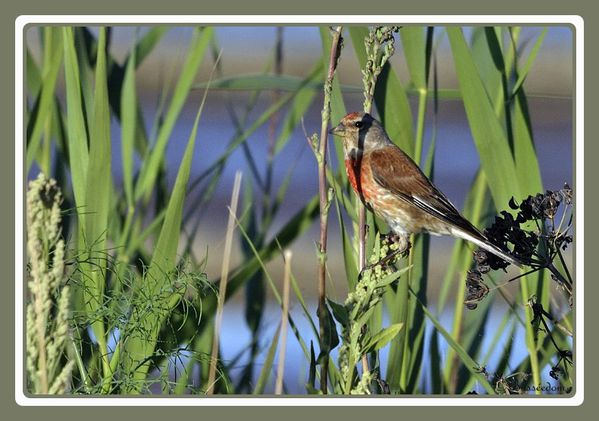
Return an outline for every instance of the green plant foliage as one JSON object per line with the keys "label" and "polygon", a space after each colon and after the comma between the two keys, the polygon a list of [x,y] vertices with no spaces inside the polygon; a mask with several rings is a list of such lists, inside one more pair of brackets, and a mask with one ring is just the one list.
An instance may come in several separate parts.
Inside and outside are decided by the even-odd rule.
{"label": "green plant foliage", "polygon": [[[227,28],[190,27],[188,44],[181,47],[182,62],[161,65],[152,109],[141,74],[170,39],[170,26],[136,27],[123,52],[115,53],[115,28],[55,27],[30,28],[39,33],[39,48],[26,48],[26,167],[31,181],[42,171],[63,196],[35,195],[47,220],[27,221],[33,249],[28,250],[27,383],[32,393],[139,394],[255,394],[271,393],[281,332],[279,309],[282,303],[278,271],[283,251],[316,239],[315,220],[328,227],[328,248],[311,248],[309,263],[294,254],[295,273],[290,273],[289,347],[295,346],[303,356],[294,362],[299,378],[284,377],[285,387],[311,394],[483,394],[542,393],[534,387],[550,380],[568,392],[574,385],[571,377],[574,310],[561,289],[574,283],[564,250],[572,240],[572,192],[568,187],[548,193],[542,179],[530,106],[530,83],[551,28],[530,31],[517,27],[351,27],[343,28],[337,71],[332,73],[330,57],[336,28],[317,27],[323,49],[302,76],[286,67],[293,52],[284,44],[283,29],[278,29],[271,55],[256,74],[247,69],[232,69],[217,37]],[[481,230],[496,219],[541,239],[534,256],[549,256],[530,272],[493,272],[472,263],[472,245],[456,240],[441,280],[430,279],[435,259],[428,235],[413,235],[409,254],[395,254],[397,246],[384,236],[389,229],[369,211],[361,214],[360,203],[346,179],[342,141],[328,141],[329,152],[321,154],[323,132],[342,119],[363,92],[365,108],[378,118],[393,141],[415,160],[430,179],[435,180],[435,159],[453,159],[438,156],[437,122],[442,99],[462,102],[480,164],[473,180],[454,180],[470,184],[462,213]],[[246,167],[226,292],[224,310],[243,305],[238,327],[249,332],[247,343],[237,344],[233,356],[224,338],[216,361],[211,361],[220,278],[207,273],[224,258],[213,251],[221,245],[200,236],[203,228],[220,229],[205,216],[219,204],[231,170]],[[439,86],[438,50],[446,45],[457,80],[456,88]],[[214,123],[213,94],[220,102],[219,117],[233,128],[225,137],[207,137],[205,128]],[[204,94],[192,125],[182,139],[175,138],[192,101]],[[304,145],[306,154],[316,153],[308,169],[288,160],[289,152]],[[367,267],[360,271],[360,218],[366,222],[364,246]],[[364,87],[348,84],[343,75],[359,67]],[[317,312],[309,289],[317,286],[327,290]],[[319,166],[325,176],[319,185],[297,177],[309,170],[317,177]],[[473,290],[485,283],[489,297],[471,301]],[[295,196],[298,187],[311,192],[299,206]],[[171,160],[170,149],[185,141],[180,157]],[[217,367],[215,385],[208,385],[210,365]],[[520,224],[514,218],[529,211],[536,214]],[[214,59],[213,78],[200,77]],[[341,275],[331,269],[333,260],[342,263]],[[310,127],[315,116],[321,118],[322,127]],[[551,214],[562,203],[568,211]],[[473,273],[482,276],[473,288]],[[439,282],[440,296],[432,295]]]}

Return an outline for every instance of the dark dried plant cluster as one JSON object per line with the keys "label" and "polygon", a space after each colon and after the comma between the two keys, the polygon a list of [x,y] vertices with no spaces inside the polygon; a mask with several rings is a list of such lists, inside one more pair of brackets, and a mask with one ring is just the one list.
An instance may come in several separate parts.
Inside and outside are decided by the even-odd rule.
{"label": "dark dried plant cluster", "polygon": [[[517,212],[515,216],[507,211],[502,211],[495,219],[494,223],[483,232],[489,241],[511,254],[530,270],[510,280],[511,281],[543,269],[550,270],[552,279],[566,292],[571,304],[573,281],[563,256],[563,252],[573,240],[571,233],[573,213],[573,191],[566,183],[562,189],[529,196],[518,205],[512,197],[508,207]],[[474,254],[475,268],[468,272],[466,281],[467,295],[465,302],[467,308],[472,309],[488,294],[489,289],[482,280],[482,276],[493,270],[504,270],[510,265],[506,261],[479,248]],[[557,258],[559,264],[555,264]]]}

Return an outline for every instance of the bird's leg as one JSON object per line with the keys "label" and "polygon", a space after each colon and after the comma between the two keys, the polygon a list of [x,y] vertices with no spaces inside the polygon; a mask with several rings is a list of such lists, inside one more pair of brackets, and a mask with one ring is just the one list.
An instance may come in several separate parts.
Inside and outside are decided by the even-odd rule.
{"label": "bird's leg", "polygon": [[391,231],[383,237],[382,242],[388,244],[388,245],[397,244],[397,249],[392,252],[393,255],[398,254],[402,254],[407,257],[411,248],[411,244],[409,240],[409,236],[407,234],[403,234],[403,235],[395,233]]}
{"label": "bird's leg", "polygon": [[396,235],[395,233],[391,238],[392,243],[397,244],[397,248],[389,253],[384,257],[379,260],[375,265],[379,265],[384,266],[388,262],[393,259],[398,255],[407,256],[411,248],[411,244],[408,239],[408,237]]}
{"label": "bird's leg", "polygon": [[395,243],[399,244],[401,240],[401,236],[392,231],[389,232],[381,236],[381,243],[391,244]]}
{"label": "bird's leg", "polygon": [[365,266],[360,272],[358,276],[358,280],[361,280],[365,271],[370,270],[377,266],[383,266],[392,259],[399,254],[401,250],[398,248],[379,260],[378,262]]}

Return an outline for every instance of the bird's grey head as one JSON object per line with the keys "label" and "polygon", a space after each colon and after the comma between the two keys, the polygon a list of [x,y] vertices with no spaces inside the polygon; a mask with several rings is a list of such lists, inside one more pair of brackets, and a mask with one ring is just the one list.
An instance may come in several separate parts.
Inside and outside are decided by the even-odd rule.
{"label": "bird's grey head", "polygon": [[343,138],[344,148],[346,157],[357,151],[361,152],[365,152],[385,146],[391,143],[386,133],[378,121],[373,118],[370,114],[362,112],[353,112],[346,115],[337,126],[329,132]]}

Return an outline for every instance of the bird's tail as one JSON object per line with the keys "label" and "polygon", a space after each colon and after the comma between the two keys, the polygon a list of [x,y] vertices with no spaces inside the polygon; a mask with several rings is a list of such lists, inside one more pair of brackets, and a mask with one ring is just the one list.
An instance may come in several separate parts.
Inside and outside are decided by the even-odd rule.
{"label": "bird's tail", "polygon": [[523,262],[516,257],[502,250],[497,246],[491,243],[483,237],[477,237],[469,233],[462,230],[457,229],[452,233],[458,237],[471,242],[506,261],[519,267],[523,267]]}

